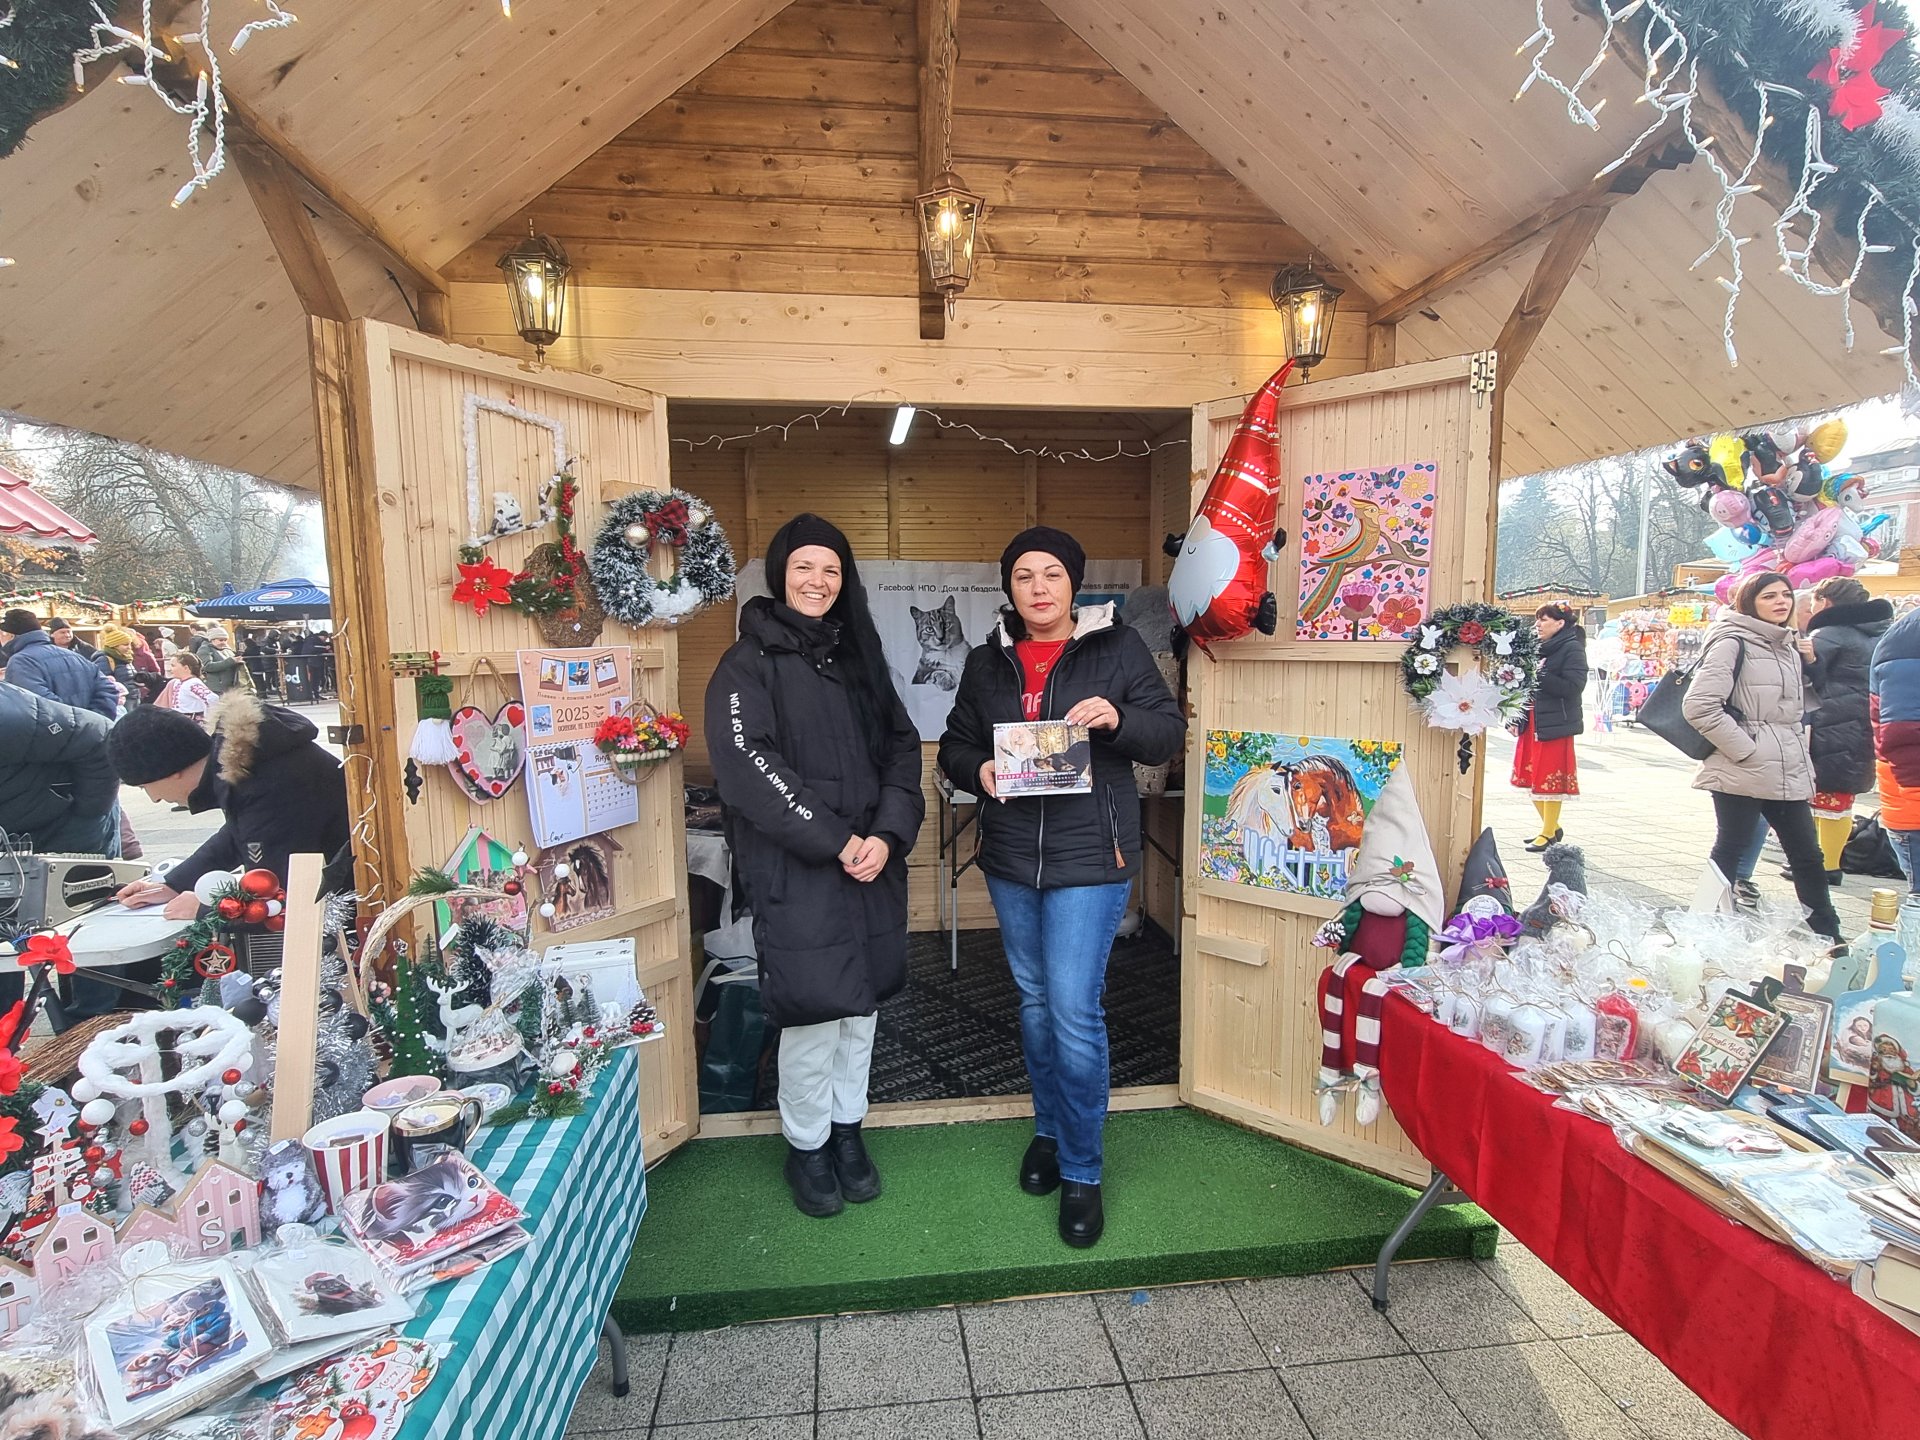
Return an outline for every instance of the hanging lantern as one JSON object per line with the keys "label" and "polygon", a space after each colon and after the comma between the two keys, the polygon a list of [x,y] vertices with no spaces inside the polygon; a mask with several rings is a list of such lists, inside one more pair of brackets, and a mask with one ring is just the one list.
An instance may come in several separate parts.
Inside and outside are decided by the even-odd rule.
{"label": "hanging lantern", "polygon": [[1309,266],[1291,265],[1277,271],[1271,286],[1271,298],[1281,318],[1284,357],[1295,361],[1303,373],[1324,360],[1329,349],[1336,309],[1343,290],[1326,282]]}
{"label": "hanging lantern", "polygon": [[958,176],[949,170],[941,175],[934,189],[917,197],[915,202],[930,280],[945,298],[947,313],[952,316],[957,295],[966,288],[972,277],[977,222],[985,210],[982,198],[967,191]]}
{"label": "hanging lantern", "polygon": [[544,359],[545,348],[555,343],[562,333],[566,282],[571,267],[562,246],[548,236],[536,234],[529,219],[529,236],[501,257],[498,263],[508,287],[515,328],[524,340],[536,348],[536,362]]}

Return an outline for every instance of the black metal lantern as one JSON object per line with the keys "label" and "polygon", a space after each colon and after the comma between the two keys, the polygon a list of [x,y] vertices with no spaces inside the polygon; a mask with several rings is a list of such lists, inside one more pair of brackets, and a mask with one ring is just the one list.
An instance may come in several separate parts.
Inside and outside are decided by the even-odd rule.
{"label": "black metal lantern", "polygon": [[985,208],[982,198],[967,191],[958,176],[949,170],[941,175],[935,188],[915,199],[924,256],[932,285],[944,296],[948,315],[952,316],[957,295],[967,287],[972,277],[977,224]]}
{"label": "black metal lantern", "polygon": [[567,279],[571,266],[562,247],[550,237],[534,233],[530,219],[528,237],[502,256],[498,263],[509,291],[515,330],[536,349],[536,361],[543,361],[545,348],[555,343],[562,333]]}
{"label": "black metal lantern", "polygon": [[1325,359],[1329,349],[1337,303],[1344,290],[1327,282],[1308,265],[1289,265],[1277,271],[1271,286],[1271,298],[1281,318],[1284,355],[1297,363],[1304,374]]}

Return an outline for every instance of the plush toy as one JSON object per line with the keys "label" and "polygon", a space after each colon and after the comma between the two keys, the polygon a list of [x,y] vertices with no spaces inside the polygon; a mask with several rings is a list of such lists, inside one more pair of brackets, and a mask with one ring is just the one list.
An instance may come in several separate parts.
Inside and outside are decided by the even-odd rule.
{"label": "plush toy", "polygon": [[1247,404],[1221,461],[1184,536],[1169,536],[1165,549],[1176,558],[1168,583],[1172,612],[1183,633],[1211,657],[1210,643],[1236,640],[1253,628],[1272,635],[1277,627],[1277,599],[1268,587],[1269,566],[1287,537],[1277,528],[1280,481],[1276,418],[1280,391],[1295,362],[1287,361]]}
{"label": "plush toy", "polygon": [[1316,1091],[1321,1124],[1332,1125],[1342,1091],[1356,1090],[1355,1120],[1363,1126],[1376,1121],[1380,1107],[1378,1044],[1386,988],[1378,973],[1398,965],[1411,969],[1425,964],[1432,936],[1442,925],[1444,891],[1434,853],[1420,813],[1409,766],[1401,764],[1381,790],[1348,870],[1348,904],[1341,916],[1324,924],[1313,943],[1340,952],[1338,959],[1323,971],[1318,984],[1323,1050]]}
{"label": "plush toy", "polygon": [[1559,920],[1576,918],[1588,892],[1584,852],[1579,847],[1561,843],[1548,846],[1542,856],[1549,877],[1538,898],[1519,917],[1523,930],[1530,935],[1541,936]]}
{"label": "plush toy", "polygon": [[1465,910],[1469,901],[1482,896],[1493,899],[1506,914],[1514,914],[1511,886],[1491,827],[1486,827],[1475,841],[1464,862],[1461,885],[1455,910]]}

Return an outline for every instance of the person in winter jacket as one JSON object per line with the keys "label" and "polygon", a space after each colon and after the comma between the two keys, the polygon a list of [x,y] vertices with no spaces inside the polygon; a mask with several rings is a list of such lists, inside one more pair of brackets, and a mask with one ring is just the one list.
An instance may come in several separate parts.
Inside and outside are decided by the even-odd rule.
{"label": "person in winter jacket", "polygon": [[119,852],[115,814],[120,784],[106,753],[110,726],[101,715],[52,700],[10,683],[0,683],[0,830],[30,842],[35,852],[117,856]]}
{"label": "person in winter jacket", "polygon": [[1874,732],[1881,822],[1913,893],[1920,894],[1920,609],[1912,609],[1892,623],[1876,644],[1870,671],[1870,705]]}
{"label": "person in winter jacket", "polygon": [[185,805],[195,814],[219,808],[225,822],[198,850],[168,871],[164,883],[145,879],[124,888],[116,897],[129,906],[165,905],[168,918],[191,919],[199,912],[193,888],[207,871],[265,867],[285,882],[289,855],[314,852],[331,859],[349,842],[349,818],[345,782],[340,761],[316,742],[316,726],[297,712],[263,703],[243,690],[225,696],[215,708],[211,736],[190,717],[159,706],[141,706],[122,718],[109,735],[109,755],[122,781],[142,788],[153,801]]}
{"label": "person in winter jacket", "polygon": [[207,628],[194,642],[193,652],[201,660],[202,678],[210,689],[221,696],[237,688],[249,688],[251,681],[246,665],[233,652],[230,639],[224,628],[214,625]]}
{"label": "person in winter jacket", "polygon": [[49,699],[99,714],[111,721],[119,713],[119,696],[109,676],[67,647],[57,646],[32,611],[10,608],[0,620],[0,631],[13,637],[5,647],[5,666],[11,683]]}
{"label": "person in winter jacket", "polygon": [[741,889],[752,910],[763,1009],[780,1031],[778,1104],[788,1149],[784,1172],[799,1210],[820,1219],[879,1196],[882,1183],[861,1139],[878,1005],[905,986],[907,956],[907,857],[924,821],[920,738],[893,685],[849,543],[841,530],[814,514],[801,514],[776,531],[765,558],[769,597],[756,597],[741,607],[740,638],[721,658],[706,692],[706,736]]}
{"label": "person in winter jacket", "polygon": [[[1162,764],[1180,752],[1186,727],[1143,639],[1118,620],[1113,604],[1073,607],[1087,559],[1070,534],[1036,526],[1014,537],[1001,557],[1002,586],[1012,603],[986,641],[968,656],[939,752],[939,765],[957,790],[981,793],[979,855],[1021,1000],[1022,1043],[1033,1092],[1035,1134],[1020,1164],[1019,1184],[1036,1196],[1060,1189],[1059,1233],[1070,1246],[1092,1246],[1102,1233],[1102,1136],[1109,1090],[1108,1039],[1102,1000],[1109,952],[1142,862],[1141,821],[1133,764]],[[994,725],[1026,721],[1061,721],[1090,729],[1091,792],[998,800],[994,788]]]}
{"label": "person in winter jacket", "polygon": [[1584,731],[1583,697],[1588,677],[1586,634],[1572,606],[1557,603],[1540,606],[1534,614],[1542,644],[1535,691],[1516,748],[1512,777],[1513,786],[1529,790],[1541,821],[1540,833],[1524,847],[1537,854],[1564,837],[1558,820],[1564,799],[1579,794],[1574,739]]}
{"label": "person in winter jacket", "polygon": [[116,625],[108,625],[101,630],[99,652],[95,663],[104,667],[109,676],[118,683],[126,693],[125,704],[130,707],[143,702],[145,692],[135,674],[133,632]]}
{"label": "person in winter jacket", "polygon": [[1809,699],[1794,632],[1786,627],[1795,601],[1786,576],[1768,571],[1748,576],[1735,590],[1733,603],[1710,627],[1682,709],[1687,722],[1717,748],[1701,764],[1694,786],[1713,794],[1717,834],[1709,858],[1730,884],[1759,817],[1772,828],[1787,857],[1800,903],[1807,909],[1812,930],[1837,942],[1841,937],[1809,804],[1815,786],[1804,718]]}

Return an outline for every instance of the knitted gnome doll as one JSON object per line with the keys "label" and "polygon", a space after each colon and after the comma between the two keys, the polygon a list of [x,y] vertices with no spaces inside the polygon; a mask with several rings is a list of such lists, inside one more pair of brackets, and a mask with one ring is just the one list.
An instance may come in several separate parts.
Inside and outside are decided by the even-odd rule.
{"label": "knitted gnome doll", "polygon": [[1549,878],[1535,902],[1519,915],[1524,931],[1529,935],[1542,936],[1560,919],[1576,919],[1588,893],[1584,850],[1562,842],[1547,847],[1542,856]]}
{"label": "knitted gnome doll", "polygon": [[1323,926],[1314,943],[1340,952],[1339,958],[1323,972],[1318,983],[1324,1049],[1317,1084],[1320,1122],[1332,1125],[1342,1089],[1357,1089],[1355,1118],[1362,1126],[1375,1122],[1381,1105],[1377,1064],[1381,1014],[1387,989],[1377,973],[1397,965],[1412,968],[1425,964],[1432,934],[1440,928],[1444,913],[1444,890],[1434,853],[1419,810],[1409,766],[1403,764],[1396,769],[1376,799],[1348,872],[1348,904],[1341,916]]}
{"label": "knitted gnome doll", "polygon": [[1484,829],[1469,851],[1464,863],[1461,885],[1454,911],[1464,910],[1469,900],[1482,896],[1494,899],[1505,913],[1512,916],[1515,911],[1509,879],[1505,871],[1492,827]]}

